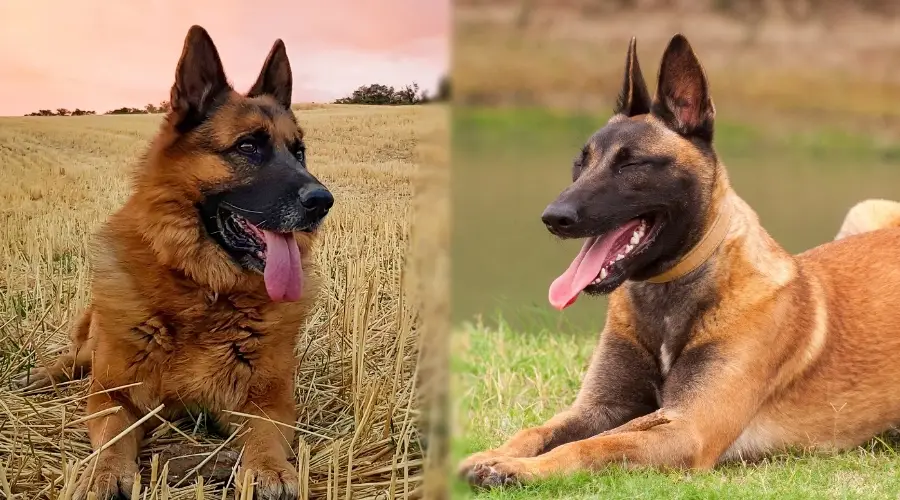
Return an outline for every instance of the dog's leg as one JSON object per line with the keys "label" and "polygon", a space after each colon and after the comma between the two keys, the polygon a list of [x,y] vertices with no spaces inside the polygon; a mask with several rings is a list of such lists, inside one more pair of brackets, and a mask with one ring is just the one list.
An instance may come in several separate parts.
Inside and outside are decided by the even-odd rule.
{"label": "dog's leg", "polygon": [[[630,466],[645,466],[704,469],[714,466],[718,459],[740,434],[769,390],[759,384],[748,384],[747,380],[772,380],[753,360],[742,354],[753,350],[735,349],[728,353],[719,351],[720,359],[729,359],[727,363],[708,364],[687,362],[677,363],[668,377],[664,402],[669,402],[662,409],[631,421],[624,425],[590,438],[562,445],[542,455],[527,458],[499,457],[478,464],[467,477],[473,485],[490,487],[545,478],[557,474],[569,474],[579,471],[598,470],[612,463],[624,463]],[[702,372],[716,375],[707,377],[697,376]]]}
{"label": "dog's leg", "polygon": [[500,447],[471,455],[460,463],[457,474],[468,477],[479,464],[490,462],[500,457],[534,457],[569,442],[585,439],[620,425],[636,417],[647,414],[657,409],[656,395],[659,373],[653,357],[648,351],[632,339],[607,329],[602,335],[575,403],[568,409],[558,414],[541,426],[521,430]]}
{"label": "dog's leg", "polygon": [[293,442],[295,419],[294,400],[290,383],[285,383],[279,388],[271,388],[264,398],[251,399],[240,412],[255,416],[247,419],[248,429],[241,431],[242,436],[239,442],[244,448],[239,479],[245,481],[247,472],[252,472],[256,497],[260,500],[293,500],[298,498],[299,492],[298,472],[288,461]]}
{"label": "dog's leg", "polygon": [[15,375],[10,382],[13,387],[28,391],[40,389],[62,382],[84,378],[90,373],[92,353],[94,349],[95,339],[90,333],[90,327],[93,315],[89,307],[82,314],[70,332],[71,343],[67,352],[61,355],[49,366],[37,367],[31,370]]}
{"label": "dog's leg", "polygon": [[[139,426],[118,439],[110,446],[102,451],[86,465],[73,498],[79,500],[86,498],[89,491],[95,492],[98,500],[118,498],[129,498],[132,490],[135,473],[139,471],[137,461],[140,444],[145,432],[144,426]],[[114,394],[96,392],[103,389],[95,382],[92,386],[92,393],[87,400],[87,413],[91,414],[119,406],[119,410],[103,417],[86,421],[93,450],[99,449],[112,440],[137,421],[132,405],[125,399]]]}

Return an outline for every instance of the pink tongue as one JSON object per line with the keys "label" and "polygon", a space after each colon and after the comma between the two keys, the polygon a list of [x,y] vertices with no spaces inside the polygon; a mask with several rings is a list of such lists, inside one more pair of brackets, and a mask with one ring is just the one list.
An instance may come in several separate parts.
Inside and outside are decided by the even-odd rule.
{"label": "pink tongue", "polygon": [[300,298],[303,279],[299,248],[291,233],[276,233],[263,230],[267,244],[264,278],[268,294],[273,301],[295,301]]}
{"label": "pink tongue", "polygon": [[562,310],[574,303],[579,295],[591,282],[597,278],[603,266],[611,260],[612,247],[624,234],[633,232],[640,224],[640,219],[635,219],[608,233],[597,237],[587,239],[579,253],[567,270],[551,284],[549,292],[549,301],[555,309]]}

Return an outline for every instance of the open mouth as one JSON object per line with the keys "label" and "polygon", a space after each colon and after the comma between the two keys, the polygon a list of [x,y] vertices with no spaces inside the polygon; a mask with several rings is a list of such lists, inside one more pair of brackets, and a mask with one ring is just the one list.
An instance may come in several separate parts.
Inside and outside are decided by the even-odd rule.
{"label": "open mouth", "polygon": [[249,257],[251,262],[258,265],[254,266],[258,271],[263,271],[265,265],[267,245],[265,234],[245,218],[239,215],[220,208],[218,218],[221,234],[231,248]]}
{"label": "open mouth", "polygon": [[622,284],[627,278],[635,259],[651,247],[664,224],[663,217],[657,214],[647,214],[628,221],[620,226],[601,235],[588,238],[574,261],[564,273],[554,281],[550,288],[549,298],[552,306],[560,310],[574,303],[580,293],[599,294],[609,293]]}
{"label": "open mouth", "polygon": [[221,207],[217,209],[216,222],[220,236],[219,240],[227,250],[247,267],[263,274],[267,291],[273,301],[296,301],[301,297],[303,274],[299,248],[292,232],[278,232],[261,229],[242,216]]}

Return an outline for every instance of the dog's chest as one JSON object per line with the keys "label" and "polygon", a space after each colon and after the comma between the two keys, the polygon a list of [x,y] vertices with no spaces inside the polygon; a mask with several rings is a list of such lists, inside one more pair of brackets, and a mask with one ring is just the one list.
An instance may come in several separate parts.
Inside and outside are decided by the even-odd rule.
{"label": "dog's chest", "polygon": [[702,318],[712,305],[712,295],[702,288],[695,287],[679,290],[666,290],[667,287],[653,286],[634,286],[629,289],[635,330],[640,342],[655,356],[661,376],[665,378],[669,373],[687,344],[695,334],[702,322]]}
{"label": "dog's chest", "polygon": [[175,399],[185,402],[196,403],[213,410],[239,408],[261,379],[269,376],[267,365],[271,365],[276,358],[293,355],[292,334],[283,329],[291,325],[279,324],[254,311],[246,312],[216,308],[199,315],[194,312],[182,318],[152,318],[139,327],[141,347],[133,360],[138,372],[154,372],[158,386],[154,391],[160,401]]}

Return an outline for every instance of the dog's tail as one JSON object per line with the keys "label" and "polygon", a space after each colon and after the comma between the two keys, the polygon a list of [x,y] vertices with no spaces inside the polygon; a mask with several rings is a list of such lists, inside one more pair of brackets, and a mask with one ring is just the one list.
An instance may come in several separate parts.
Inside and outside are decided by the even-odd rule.
{"label": "dog's tail", "polygon": [[38,367],[15,376],[11,382],[13,386],[29,391],[44,388],[62,382],[84,378],[90,373],[92,357],[97,338],[91,334],[91,326],[95,315],[89,306],[81,315],[70,331],[70,344],[67,352],[62,354],[48,366]]}
{"label": "dog's tail", "polygon": [[875,230],[894,227],[900,227],[900,202],[880,199],[869,199],[858,203],[849,210],[835,239],[838,240],[850,236]]}

